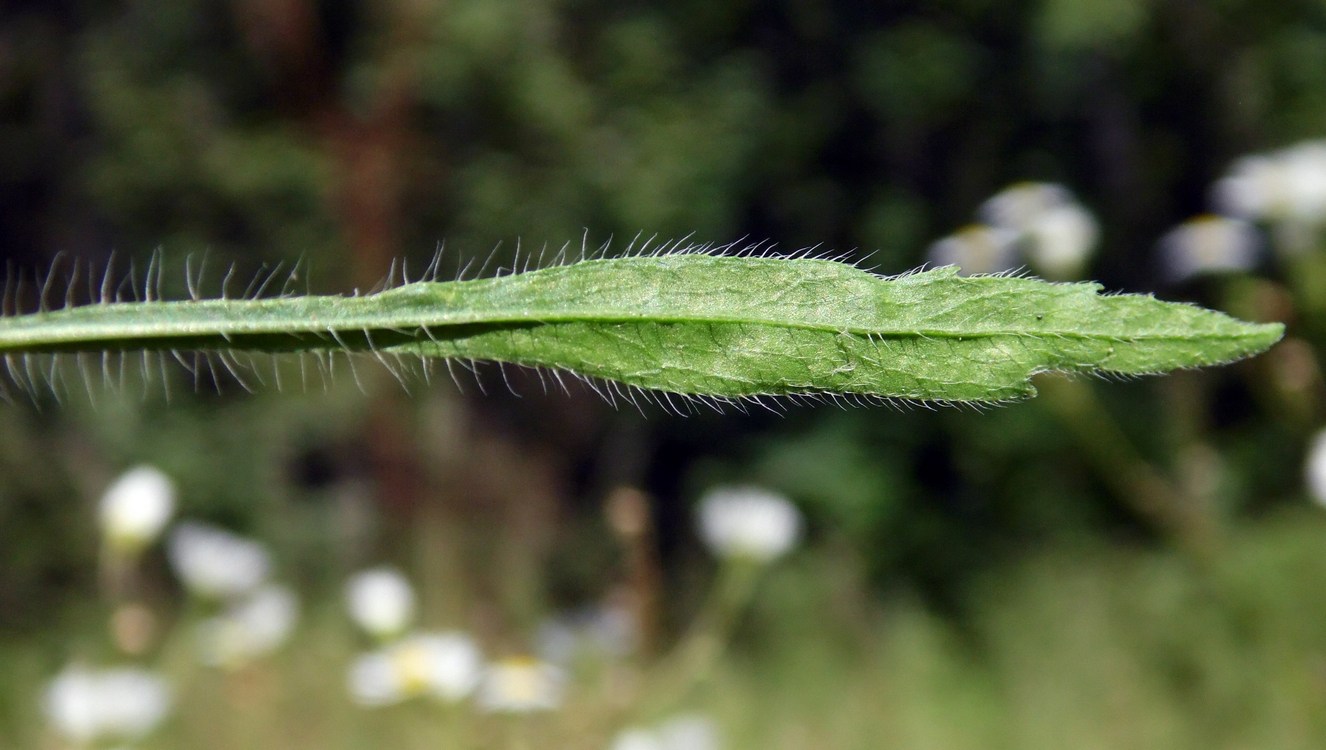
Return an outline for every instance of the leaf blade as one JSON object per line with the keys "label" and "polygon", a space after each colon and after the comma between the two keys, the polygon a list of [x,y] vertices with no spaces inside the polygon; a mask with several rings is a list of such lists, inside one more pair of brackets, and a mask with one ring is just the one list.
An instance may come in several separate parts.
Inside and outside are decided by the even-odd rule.
{"label": "leaf blade", "polygon": [[847,394],[927,401],[1001,401],[1034,395],[1030,377],[1044,371],[1138,374],[1225,363],[1262,351],[1282,336],[1282,325],[1244,323],[1218,312],[1138,295],[1103,295],[1095,283],[1059,284],[1018,277],[960,277],[949,267],[887,279],[836,261],[679,254],[589,261],[497,278],[452,282],[419,282],[370,296],[132,303],[89,306],[0,320],[0,351],[68,351],[141,348],[249,348],[270,351],[346,349],[497,361],[563,369],[640,388],[722,398],[804,394]]}

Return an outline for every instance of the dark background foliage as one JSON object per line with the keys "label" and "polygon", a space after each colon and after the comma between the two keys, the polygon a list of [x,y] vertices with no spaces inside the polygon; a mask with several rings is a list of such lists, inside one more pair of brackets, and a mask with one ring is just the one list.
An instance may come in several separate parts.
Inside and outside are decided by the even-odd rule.
{"label": "dark background foliage", "polygon": [[1323,135],[1326,121],[1326,5],[1314,1],[1050,0],[926,2],[471,0],[360,3],[347,0],[143,0],[122,2],[10,2],[0,8],[0,254],[25,287],[9,301],[31,305],[36,275],[71,273],[71,260],[140,274],[155,250],[165,259],[167,293],[184,295],[184,258],[208,258],[210,292],[233,263],[237,290],[264,269],[301,262],[298,285],[329,293],[374,287],[397,258],[420,270],[443,244],[445,276],[474,261],[493,267],[542,249],[625,248],[685,237],[696,243],[772,242],[782,251],[817,245],[895,274],[923,264],[928,243],[970,221],[977,204],[1014,180],[1064,183],[1099,219],[1103,239],[1087,273],[1113,290],[1151,292],[1290,323],[1290,347],[1232,368],[1131,382],[1048,382],[1040,400],[988,411],[828,407],[677,417],[653,407],[615,411],[585,389],[546,393],[534,375],[514,375],[512,395],[495,369],[451,382],[411,383],[411,395],[367,361],[362,392],[345,373],[328,387],[191,392],[183,373],[169,404],[157,387],[115,387],[95,406],[16,394],[0,411],[0,629],[41,630],[87,590],[95,544],[85,517],[101,486],[131,462],[155,462],[180,479],[186,512],[267,536],[309,586],[333,586],[347,569],[386,556],[431,569],[437,545],[464,550],[472,585],[518,624],[548,605],[575,603],[611,582],[615,545],[599,514],[604,495],[623,483],[651,493],[668,584],[684,602],[693,544],[688,503],[714,481],[753,481],[788,492],[808,512],[814,544],[859,566],[881,600],[904,590],[960,622],[991,575],[1048,550],[1111,547],[1177,550],[1200,561],[1218,557],[1232,531],[1303,504],[1303,446],[1322,419],[1320,278],[1269,259],[1246,277],[1166,286],[1154,243],[1169,226],[1209,209],[1209,188],[1236,157]]}

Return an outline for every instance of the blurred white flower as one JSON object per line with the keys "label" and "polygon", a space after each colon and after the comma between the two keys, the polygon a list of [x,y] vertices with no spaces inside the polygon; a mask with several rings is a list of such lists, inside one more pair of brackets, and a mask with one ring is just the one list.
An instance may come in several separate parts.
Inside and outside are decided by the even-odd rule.
{"label": "blurred white flower", "polygon": [[696,714],[689,714],[671,718],[659,725],[656,731],[662,742],[662,747],[668,750],[716,750],[720,747],[719,734],[715,723],[707,717]]}
{"label": "blurred white flower", "polygon": [[184,522],[175,527],[169,536],[167,552],[170,562],[178,577],[193,594],[209,598],[228,599],[243,595],[253,590],[268,577],[271,562],[265,547],[257,542],[216,527],[195,522]]}
{"label": "blurred white flower", "polygon": [[1315,226],[1326,223],[1326,140],[1304,142],[1273,152],[1245,157],[1235,162],[1224,177],[1213,187],[1213,200],[1218,210],[1240,218],[1278,222],[1294,222]]}
{"label": "blurred white flower", "polygon": [[1093,214],[1073,202],[1047,209],[1034,218],[1024,231],[1025,251],[1030,265],[1043,276],[1054,279],[1079,279],[1094,250],[1099,236],[1098,226]]}
{"label": "blurred white flower", "polygon": [[1212,189],[1212,202],[1218,212],[1249,220],[1258,220],[1284,213],[1284,208],[1288,200],[1285,176],[1276,159],[1266,156],[1254,155],[1239,159],[1230,168],[1227,174],[1216,182]]}
{"label": "blurred white flower", "polygon": [[761,488],[748,486],[714,488],[700,499],[698,511],[699,531],[702,539],[714,554],[720,557],[743,557],[762,562],[770,561],[788,552],[798,541],[801,529],[801,515],[793,503],[785,497]]}
{"label": "blurred white flower", "polygon": [[928,262],[935,266],[957,265],[962,275],[989,274],[1009,271],[1019,267],[1017,247],[1019,232],[1006,228],[975,224],[965,227],[952,234],[933,243],[928,250]]}
{"label": "blurred white flower", "polygon": [[380,639],[387,639],[401,634],[410,624],[415,610],[415,594],[410,584],[399,571],[388,567],[378,567],[355,574],[347,582],[345,589],[346,603],[350,615],[356,624],[369,634]]}
{"label": "blurred white flower", "polygon": [[1326,505],[1326,430],[1321,430],[1310,440],[1305,463],[1305,478],[1308,490],[1315,501],[1322,505]]}
{"label": "blurred white flower", "polygon": [[134,668],[95,670],[75,665],[68,667],[48,684],[43,697],[43,710],[57,731],[74,743],[85,744],[115,740],[128,741],[143,737],[157,727],[169,712],[171,703],[170,692],[164,680],[151,672]]}
{"label": "blurred white flower", "polygon": [[566,613],[547,619],[539,626],[535,639],[539,656],[552,663],[566,667],[581,658],[612,658],[626,656],[636,648],[638,637],[638,625],[631,609],[622,603],[606,602],[602,604]]}
{"label": "blurred white flower", "polygon": [[1298,144],[1281,152],[1291,190],[1288,212],[1291,218],[1312,225],[1326,224],[1326,140]]}
{"label": "blurred white flower", "polygon": [[523,713],[556,709],[561,703],[566,681],[565,673],[554,665],[528,657],[511,657],[489,665],[479,686],[476,701],[481,709],[492,712],[507,713]]}
{"label": "blurred white flower", "polygon": [[1028,262],[1039,273],[1049,278],[1064,279],[1078,278],[1095,248],[1099,232],[1097,223],[1091,213],[1077,203],[1071,191],[1059,184],[1042,182],[1022,182],[1011,185],[984,202],[978,209],[980,219],[995,230],[1003,232],[998,238],[1013,244],[1010,249],[1002,250],[1009,255],[999,261],[999,266],[982,272],[1010,270],[1018,265],[1017,253],[1019,249],[1025,252]]}
{"label": "blurred white flower", "polygon": [[212,666],[234,667],[273,652],[287,640],[298,619],[298,599],[292,590],[282,585],[266,584],[239,601],[232,603],[225,613],[206,620],[199,625],[199,644],[203,662]]}
{"label": "blurred white flower", "polygon": [[168,476],[152,466],[139,466],[124,473],[106,490],[99,504],[99,518],[103,533],[111,548],[126,554],[135,554],[155,540],[171,517],[175,506],[175,486]]}
{"label": "blurred white flower", "polygon": [[1243,220],[1213,215],[1203,215],[1178,225],[1163,236],[1158,243],[1166,278],[1173,282],[1181,282],[1196,276],[1214,273],[1243,271],[1253,268],[1257,263],[1261,245],[1259,236],[1255,227]]}
{"label": "blurred white flower", "polygon": [[1028,231],[1046,213],[1055,209],[1075,204],[1075,199],[1071,191],[1061,184],[1028,181],[1012,184],[985,201],[977,210],[980,220],[992,226],[1013,230],[1020,233]]}
{"label": "blurred white flower", "polygon": [[662,750],[662,745],[658,737],[650,730],[638,728],[630,728],[621,732],[616,735],[609,746],[609,750]]}
{"label": "blurred white flower", "polygon": [[717,750],[721,745],[717,728],[713,721],[707,717],[695,714],[686,714],[665,721],[652,728],[630,728],[617,735],[610,746],[610,750]]}
{"label": "blurred white flower", "polygon": [[460,632],[418,633],[402,639],[389,646],[360,656],[350,667],[348,685],[351,696],[358,704],[371,707],[389,705],[420,696],[430,696],[449,701],[459,701],[472,693],[479,681],[483,666],[482,655],[472,639]]}

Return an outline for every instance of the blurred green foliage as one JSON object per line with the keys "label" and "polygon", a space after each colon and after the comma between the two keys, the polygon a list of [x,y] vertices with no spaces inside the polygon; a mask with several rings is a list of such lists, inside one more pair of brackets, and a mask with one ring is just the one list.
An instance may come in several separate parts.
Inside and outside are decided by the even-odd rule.
{"label": "blurred green foliage", "polygon": [[[892,597],[883,610],[873,608],[851,561],[835,553],[802,554],[771,572],[732,651],[705,687],[685,704],[716,719],[730,748],[870,748],[883,743],[916,750],[957,748],[1164,747],[1185,748],[1317,748],[1323,735],[1326,598],[1318,582],[1326,569],[1319,542],[1326,528],[1319,515],[1295,510],[1235,534],[1222,560],[1207,569],[1174,552],[1053,544],[1019,562],[979,576],[960,624],[905,596]],[[337,612],[313,610],[292,643],[276,658],[235,671],[196,672],[177,683],[177,713],[145,747],[224,748],[276,744],[294,748],[432,747],[455,738],[456,717],[441,706],[405,705],[367,713],[350,704],[338,674],[356,647],[347,622]],[[37,635],[0,647],[0,723],[13,747],[37,747],[46,735],[32,707],[35,690],[59,665],[49,655],[69,646]],[[604,747],[621,720],[620,693],[635,683],[612,671],[579,684],[568,698],[567,716],[532,716],[522,723],[553,747]],[[492,718],[468,726],[464,747],[498,747],[511,726]]]}

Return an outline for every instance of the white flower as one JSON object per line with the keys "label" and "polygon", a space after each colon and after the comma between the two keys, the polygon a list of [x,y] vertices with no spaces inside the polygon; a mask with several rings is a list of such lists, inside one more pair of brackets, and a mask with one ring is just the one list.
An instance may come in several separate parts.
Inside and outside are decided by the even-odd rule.
{"label": "white flower", "polygon": [[1326,223],[1326,141],[1308,141],[1271,153],[1244,157],[1233,164],[1226,175],[1216,183],[1213,189],[1213,199],[1219,211],[1250,220],[1267,220],[1277,222],[1294,222],[1315,226]]}
{"label": "white flower", "polygon": [[175,505],[175,487],[170,478],[154,467],[140,466],[123,473],[106,491],[99,504],[99,519],[105,537],[112,548],[128,554],[136,553],[156,539],[172,515]]}
{"label": "white flower", "polygon": [[266,549],[259,543],[219,528],[195,522],[185,522],[175,527],[168,540],[168,557],[177,575],[188,589],[197,595],[209,598],[224,599],[240,596],[253,590],[267,578],[271,563]]}
{"label": "white flower", "polygon": [[1019,232],[1010,229],[983,225],[970,225],[934,243],[928,248],[928,259],[931,264],[937,266],[957,265],[963,275],[987,274],[1010,271],[1019,265],[1017,246]]}
{"label": "white flower", "polygon": [[985,201],[978,209],[978,215],[982,221],[992,226],[1010,229],[1020,233],[1028,231],[1045,213],[1075,203],[1073,193],[1062,185],[1043,182],[1020,182],[1009,186]]}
{"label": "white flower", "polygon": [[609,747],[609,750],[663,750],[662,743],[651,730],[638,728],[632,728],[623,731],[616,735]]}
{"label": "white flower", "polygon": [[469,695],[478,684],[483,664],[480,650],[467,635],[452,632],[418,634],[404,638],[388,647],[362,655],[351,666],[348,678],[349,691],[356,702],[365,706],[383,706],[426,695],[449,701],[458,701]]}
{"label": "white flower", "polygon": [[1326,223],[1326,140],[1298,144],[1281,152],[1287,181],[1290,186],[1289,204],[1287,210],[1290,218],[1311,225]]}
{"label": "white flower", "polygon": [[1313,499],[1319,504],[1326,505],[1326,430],[1321,430],[1310,441],[1305,464],[1305,478],[1308,489]]}
{"label": "white flower", "polygon": [[799,510],[785,497],[756,486],[716,487],[700,499],[698,513],[700,536],[713,553],[720,557],[741,557],[763,562],[770,561],[788,552],[796,543],[800,535],[802,519]]}
{"label": "white flower", "polygon": [[1183,223],[1166,233],[1158,243],[1167,279],[1176,282],[1182,282],[1196,276],[1213,273],[1243,271],[1254,267],[1257,262],[1261,244],[1256,229],[1246,221],[1213,215],[1203,215]]}
{"label": "white flower", "polygon": [[717,729],[712,719],[699,715],[690,714],[675,717],[661,723],[653,728],[630,728],[618,734],[610,746],[610,750],[717,750],[721,745]]}
{"label": "white flower", "polygon": [[621,603],[607,603],[559,615],[545,621],[540,625],[535,638],[539,655],[549,662],[565,666],[583,657],[601,658],[626,656],[635,649],[638,639],[638,625],[632,611]]}
{"label": "white flower", "polygon": [[357,573],[346,582],[345,593],[349,614],[356,624],[372,636],[383,639],[399,635],[408,627],[414,615],[415,597],[412,587],[399,571],[388,567],[380,567]]}
{"label": "white flower", "polygon": [[1085,266],[1095,247],[1099,233],[1096,221],[1090,212],[1073,202],[1050,208],[1039,214],[1024,230],[1026,253],[1030,263],[1040,274],[1053,279],[1071,279],[1080,277]]}
{"label": "white flower", "polygon": [[1283,175],[1275,159],[1265,156],[1255,155],[1241,158],[1233,164],[1226,175],[1216,182],[1212,189],[1212,201],[1219,212],[1240,218],[1255,220],[1269,217],[1282,211],[1286,199]]}
{"label": "white flower", "polygon": [[1014,270],[1021,265],[1023,256],[1036,271],[1049,278],[1068,279],[1079,277],[1098,240],[1099,228],[1093,215],[1077,203],[1071,191],[1059,184],[1040,182],[1023,182],[1009,186],[984,202],[977,210],[982,223],[970,225],[932,244],[928,251],[928,261],[936,266],[957,265],[963,275],[999,273]]}
{"label": "white flower", "polygon": [[199,637],[202,660],[208,665],[232,667],[273,652],[283,644],[293,630],[298,618],[298,600],[293,591],[282,585],[266,584],[234,604],[223,614],[200,623]]}
{"label": "white flower", "polygon": [[171,701],[169,689],[161,678],[150,672],[134,668],[94,670],[78,666],[69,666],[48,685],[43,696],[43,710],[56,729],[69,740],[82,744],[112,740],[128,741],[143,737],[157,727],[169,712]]}
{"label": "white flower", "polygon": [[717,750],[720,745],[719,736],[716,726],[712,720],[701,715],[689,714],[672,718],[659,725],[656,731],[665,750]]}
{"label": "white flower", "polygon": [[526,657],[512,657],[490,665],[485,671],[476,699],[480,708],[487,711],[505,713],[522,713],[552,710],[560,705],[565,686],[566,678],[562,670],[549,663]]}

